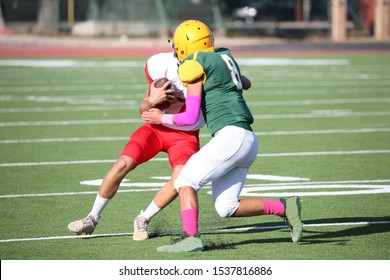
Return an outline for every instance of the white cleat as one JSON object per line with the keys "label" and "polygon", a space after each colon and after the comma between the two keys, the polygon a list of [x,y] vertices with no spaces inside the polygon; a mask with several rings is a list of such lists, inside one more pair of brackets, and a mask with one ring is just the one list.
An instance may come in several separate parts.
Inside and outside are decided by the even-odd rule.
{"label": "white cleat", "polygon": [[88,235],[92,234],[97,224],[96,220],[92,216],[88,216],[80,220],[79,220],[72,222],[68,225],[68,229],[72,232],[78,235],[85,233],[87,235]]}
{"label": "white cleat", "polygon": [[148,220],[145,218],[141,216],[137,216],[134,220],[134,225],[133,240],[138,241],[142,241],[148,239],[149,237],[147,230],[148,224]]}

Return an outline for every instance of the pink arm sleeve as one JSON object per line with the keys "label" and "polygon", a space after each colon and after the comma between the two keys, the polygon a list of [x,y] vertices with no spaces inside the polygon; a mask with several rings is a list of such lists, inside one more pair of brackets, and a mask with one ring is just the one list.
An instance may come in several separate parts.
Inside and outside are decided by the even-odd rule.
{"label": "pink arm sleeve", "polygon": [[180,126],[191,125],[195,124],[199,118],[201,102],[201,96],[196,96],[190,95],[186,97],[185,102],[186,108],[185,112],[173,115],[169,114],[164,114],[162,118],[162,123],[165,124],[175,124]]}

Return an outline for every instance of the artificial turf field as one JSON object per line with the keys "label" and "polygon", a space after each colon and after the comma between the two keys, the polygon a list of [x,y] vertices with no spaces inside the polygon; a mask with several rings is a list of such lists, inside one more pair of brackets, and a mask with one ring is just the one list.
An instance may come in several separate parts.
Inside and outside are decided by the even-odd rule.
{"label": "artificial turf field", "polygon": [[[170,177],[170,169],[166,154],[162,153],[154,160],[136,168],[124,181],[118,193],[105,210],[93,236],[74,236],[66,229],[69,222],[84,217],[89,213],[101,180],[116,159],[131,134],[141,123],[138,117],[138,107],[146,87],[142,68],[145,58],[70,59],[0,59],[0,208],[0,259],[5,260],[390,260],[390,56],[340,56],[264,58],[256,57],[238,58],[242,73],[252,80],[252,88],[244,94],[255,118],[253,129],[257,133],[260,145],[258,157],[250,170],[242,196],[258,196],[274,199],[298,194],[303,202],[302,217],[304,228],[302,240],[296,244],[291,242],[289,231],[280,218],[271,216],[223,219],[217,216],[213,207],[209,186],[200,191],[200,227],[206,249],[203,253],[165,254],[155,252],[158,246],[169,244],[172,236],[177,235],[181,227],[177,200],[154,218],[148,229],[156,235],[146,242],[136,242],[131,239],[133,218],[149,204],[155,193]],[[201,146],[210,139],[205,127],[201,133]]]}

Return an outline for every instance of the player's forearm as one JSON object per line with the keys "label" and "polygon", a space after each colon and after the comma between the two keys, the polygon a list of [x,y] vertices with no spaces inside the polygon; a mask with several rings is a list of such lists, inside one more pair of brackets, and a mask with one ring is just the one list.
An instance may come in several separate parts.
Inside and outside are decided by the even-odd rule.
{"label": "player's forearm", "polygon": [[145,112],[152,108],[153,106],[149,99],[149,86],[144,94],[144,95],[143,99],[139,107],[139,111],[140,115],[144,112]]}
{"label": "player's forearm", "polygon": [[173,115],[174,114],[165,114],[162,116],[162,120],[161,120],[163,124],[172,124],[182,126],[190,125],[194,125],[197,121],[199,117],[200,112],[201,100],[201,96],[193,96],[191,95],[186,97],[186,101],[185,102],[186,108],[185,112]]}
{"label": "player's forearm", "polygon": [[141,102],[139,110],[141,115],[143,112],[147,112],[149,109],[153,108],[154,105],[148,100],[150,99],[145,99]]}

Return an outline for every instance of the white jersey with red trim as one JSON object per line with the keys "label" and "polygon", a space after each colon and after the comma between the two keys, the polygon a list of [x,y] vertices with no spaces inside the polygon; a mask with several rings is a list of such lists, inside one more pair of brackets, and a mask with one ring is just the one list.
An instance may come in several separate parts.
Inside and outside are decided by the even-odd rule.
{"label": "white jersey with red trim", "polygon": [[[165,77],[169,79],[175,91],[175,97],[173,102],[168,108],[164,110],[164,113],[171,114],[175,114],[181,112],[185,110],[185,98],[187,91],[186,87],[183,85],[178,76],[178,61],[175,57],[173,51],[168,53],[161,53],[154,55],[148,59],[145,64],[144,69],[147,81],[150,83],[159,78]],[[167,124],[163,125],[174,129],[186,131],[193,130],[198,130],[204,126],[204,121],[201,113],[198,120],[194,125],[185,126],[171,125]]]}

